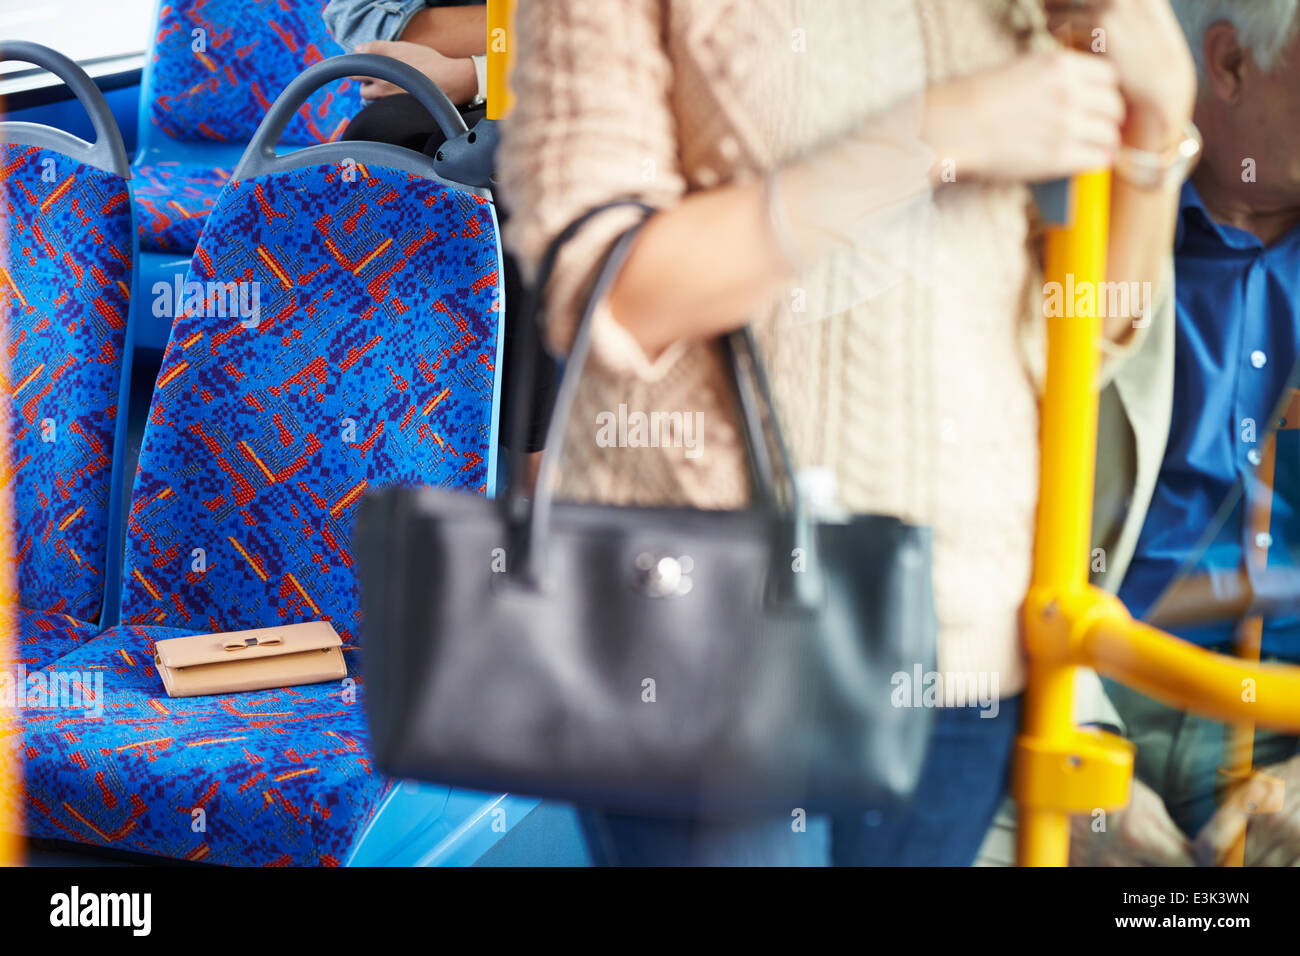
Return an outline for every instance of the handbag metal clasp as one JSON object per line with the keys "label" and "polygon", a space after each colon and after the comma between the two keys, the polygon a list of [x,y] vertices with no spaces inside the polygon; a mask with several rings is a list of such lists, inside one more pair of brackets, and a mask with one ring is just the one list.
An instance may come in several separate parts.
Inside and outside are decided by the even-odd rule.
{"label": "handbag metal clasp", "polygon": [[649,552],[642,552],[635,558],[635,565],[638,572],[637,583],[640,590],[648,596],[656,598],[679,596],[689,593],[693,586],[689,573],[693,570],[693,559],[687,555],[677,557],[667,554],[653,554]]}

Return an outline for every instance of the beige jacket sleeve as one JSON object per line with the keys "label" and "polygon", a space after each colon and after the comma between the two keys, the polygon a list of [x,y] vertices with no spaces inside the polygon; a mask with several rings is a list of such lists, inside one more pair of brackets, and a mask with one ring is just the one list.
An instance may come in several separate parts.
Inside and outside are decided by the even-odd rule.
{"label": "beige jacket sleeve", "polygon": [[[517,102],[503,124],[498,172],[510,218],[505,231],[506,246],[518,257],[525,281],[533,282],[540,259],[555,236],[587,210],[615,199],[634,198],[656,209],[672,206],[687,188],[678,164],[675,122],[669,100],[674,71],[663,46],[665,5],[655,0],[589,0],[585,3],[556,1],[520,3],[515,23],[515,61],[511,79]],[[598,264],[614,240],[643,214],[631,207],[612,210],[592,220],[569,241],[557,260],[547,291],[546,339],[552,351],[567,352]],[[652,376],[654,370],[632,338],[602,309],[594,319],[591,361],[612,371]],[[674,356],[666,354],[653,364],[661,367]]]}

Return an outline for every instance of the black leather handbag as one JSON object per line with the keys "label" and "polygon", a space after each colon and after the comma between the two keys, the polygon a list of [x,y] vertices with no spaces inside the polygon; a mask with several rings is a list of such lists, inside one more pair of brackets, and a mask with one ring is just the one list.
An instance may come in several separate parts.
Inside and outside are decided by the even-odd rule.
{"label": "black leather handbag", "polygon": [[[823,811],[895,803],[915,790],[933,715],[896,686],[935,666],[936,625],[931,592],[929,531],[888,516],[855,515],[838,522],[812,520],[792,487],[790,465],[751,335],[734,334],[728,343],[756,491],[754,505],[734,512],[554,502],[550,486],[588,346],[592,305],[603,298],[640,225],[614,244],[595,283],[561,380],[536,493],[530,502],[522,485],[521,404],[529,393],[527,362],[517,362],[510,392],[515,435],[507,496],[494,500],[432,488],[394,487],[371,494],[362,507],[356,539],[362,585],[365,698],[377,766],[392,776],[549,797],[645,814],[716,816]],[[515,344],[522,351],[537,333],[537,303],[560,245],[591,217],[615,203],[591,210],[558,236],[545,257]]]}

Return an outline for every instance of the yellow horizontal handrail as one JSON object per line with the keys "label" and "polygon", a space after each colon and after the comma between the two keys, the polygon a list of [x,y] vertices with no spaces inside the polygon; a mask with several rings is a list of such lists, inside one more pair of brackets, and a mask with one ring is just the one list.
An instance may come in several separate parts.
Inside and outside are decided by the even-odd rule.
{"label": "yellow horizontal handrail", "polygon": [[[1111,736],[1082,734],[1073,721],[1074,672],[1087,665],[1141,692],[1187,711],[1226,721],[1300,733],[1300,667],[1255,662],[1213,653],[1133,619],[1119,600],[1087,584],[1097,425],[1098,341],[1102,333],[1095,296],[1073,314],[1047,317],[1048,355],[1042,410],[1039,499],[1033,578],[1024,610],[1028,676],[1011,790],[1021,806],[1017,860],[1023,865],[1065,865],[1068,860],[1070,814],[1118,808],[1127,802],[1132,769],[1132,746]],[[1080,175],[1072,183],[1069,225],[1048,231],[1044,282],[1097,291],[1106,277],[1111,177],[1106,171]],[[1204,588],[1190,583],[1162,614],[1186,615],[1189,603],[1205,608]],[[1256,599],[1252,591],[1245,596],[1248,607]],[[1222,604],[1240,596],[1220,596]]]}
{"label": "yellow horizontal handrail", "polygon": [[1178,708],[1225,722],[1246,721],[1281,732],[1300,733],[1300,670],[1298,666],[1255,662],[1211,652],[1133,619],[1104,614],[1086,629],[1081,642],[1082,661],[1128,686]]}

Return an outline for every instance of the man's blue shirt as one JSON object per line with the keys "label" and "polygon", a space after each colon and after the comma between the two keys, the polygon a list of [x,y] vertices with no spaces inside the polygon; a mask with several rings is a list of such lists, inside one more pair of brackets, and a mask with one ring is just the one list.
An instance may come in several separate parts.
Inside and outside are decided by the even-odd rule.
{"label": "man's blue shirt", "polygon": [[[1280,424],[1271,492],[1259,465],[1266,464],[1268,436],[1279,426],[1300,350],[1300,226],[1267,248],[1254,234],[1213,222],[1190,181],[1183,189],[1175,247],[1177,318],[1174,399],[1169,441],[1150,508],[1119,594],[1136,616],[1143,617],[1178,574],[1236,575],[1255,548],[1266,552],[1269,567],[1300,567],[1300,434],[1297,422]],[[1262,653],[1300,660],[1300,616],[1278,616],[1265,622]],[[1180,630],[1180,636],[1206,646],[1226,647],[1233,641],[1235,622]],[[1266,503],[1272,507],[1269,534],[1255,534],[1244,519],[1251,509]]]}

